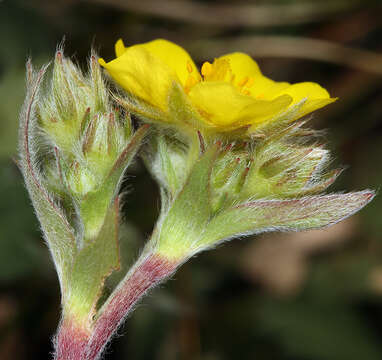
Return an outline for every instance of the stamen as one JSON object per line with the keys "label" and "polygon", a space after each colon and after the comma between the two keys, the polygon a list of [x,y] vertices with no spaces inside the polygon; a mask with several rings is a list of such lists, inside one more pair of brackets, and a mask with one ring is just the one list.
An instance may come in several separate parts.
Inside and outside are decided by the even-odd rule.
{"label": "stamen", "polygon": [[254,85],[254,79],[250,77],[247,83],[246,82],[246,87],[250,88],[251,87]]}
{"label": "stamen", "polygon": [[243,94],[249,96],[250,95],[250,91],[249,91],[245,89],[241,91]]}
{"label": "stamen", "polygon": [[204,62],[201,69],[201,72],[204,77],[210,75],[212,71],[212,64],[208,62]]}
{"label": "stamen", "polygon": [[186,93],[188,93],[192,87],[198,83],[198,81],[191,75],[190,74],[186,81],[184,88]]}
{"label": "stamen", "polygon": [[244,87],[247,83],[249,81],[249,77],[247,76],[245,77],[238,82],[238,86],[240,87]]}
{"label": "stamen", "polygon": [[193,72],[193,68],[191,63],[189,59],[187,62],[187,69],[188,73],[192,74],[191,73]]}

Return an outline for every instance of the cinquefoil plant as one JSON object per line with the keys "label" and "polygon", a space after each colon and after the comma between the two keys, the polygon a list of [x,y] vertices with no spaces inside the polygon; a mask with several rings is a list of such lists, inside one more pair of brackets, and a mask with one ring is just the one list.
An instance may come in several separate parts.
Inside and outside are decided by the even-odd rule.
{"label": "cinquefoil plant", "polygon": [[[340,170],[328,171],[329,152],[316,142],[316,133],[303,127],[303,116],[334,101],[325,89],[314,83],[277,83],[263,76],[257,65],[249,56],[239,53],[226,55],[202,66],[201,74],[185,50],[165,40],[156,41],[126,48],[120,40],[116,45],[116,59],[108,63],[101,59],[100,63],[122,91],[111,95],[94,55],[90,59],[89,74],[85,75],[59,50],[56,55],[51,76],[46,86],[41,88],[47,67],[36,72],[27,64],[27,94],[21,117],[19,150],[20,156],[19,164],[58,273],[62,294],[62,319],[55,340],[55,360],[92,360],[99,359],[105,346],[128,314],[147,291],[173,274],[177,268],[192,256],[230,239],[272,230],[295,231],[324,227],[342,220],[365,206],[375,194],[369,190],[344,194],[321,194],[338,176]],[[119,266],[117,234],[119,186],[125,170],[141,145],[149,125],[142,125],[134,134],[129,113],[135,114],[141,122],[151,124],[152,131],[142,149],[144,162],[160,187],[162,203],[161,212],[153,233],[139,258],[107,299],[100,301],[105,278]]]}

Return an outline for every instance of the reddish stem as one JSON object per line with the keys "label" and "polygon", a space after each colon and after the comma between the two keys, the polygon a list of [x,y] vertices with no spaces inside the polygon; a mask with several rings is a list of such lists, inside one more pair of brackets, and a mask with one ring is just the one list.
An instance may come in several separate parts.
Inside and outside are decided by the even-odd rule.
{"label": "reddish stem", "polygon": [[89,341],[84,356],[77,359],[92,360],[98,359],[107,343],[134,306],[142,297],[146,292],[171,275],[176,269],[178,263],[169,260],[157,254],[151,254],[144,259],[139,265],[134,268],[128,277],[116,290],[111,296],[106,305],[104,305],[102,313],[96,321]]}
{"label": "reddish stem", "polygon": [[78,360],[82,359],[83,354],[85,350],[91,334],[83,329],[74,319],[70,318],[64,318],[59,327],[58,333],[55,339],[54,339],[56,351],[54,359],[57,360]]}

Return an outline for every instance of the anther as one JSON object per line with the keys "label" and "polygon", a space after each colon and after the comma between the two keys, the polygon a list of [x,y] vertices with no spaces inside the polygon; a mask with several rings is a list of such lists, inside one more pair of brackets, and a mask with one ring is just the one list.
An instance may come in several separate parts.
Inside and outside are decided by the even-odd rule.
{"label": "anther", "polygon": [[187,64],[187,70],[189,74],[190,72],[190,75],[193,71],[193,68],[191,63],[188,59]]}
{"label": "anther", "polygon": [[201,69],[201,72],[204,77],[210,75],[212,71],[212,64],[208,62],[204,62]]}
{"label": "anther", "polygon": [[240,87],[244,87],[247,83],[249,81],[249,77],[247,76],[245,77],[238,82],[238,86]]}
{"label": "anther", "polygon": [[185,88],[186,93],[188,93],[192,87],[198,83],[198,81],[191,75],[190,74],[186,81],[184,88]]}
{"label": "anther", "polygon": [[250,77],[247,83],[246,82],[246,87],[249,88],[253,86],[254,84],[254,79]]}

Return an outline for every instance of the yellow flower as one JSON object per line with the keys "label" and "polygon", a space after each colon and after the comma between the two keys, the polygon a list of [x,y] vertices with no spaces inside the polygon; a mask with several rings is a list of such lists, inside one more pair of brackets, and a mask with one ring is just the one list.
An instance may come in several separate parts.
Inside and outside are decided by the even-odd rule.
{"label": "yellow flower", "polygon": [[170,116],[170,109],[172,89],[176,86],[181,89],[182,95],[193,114],[197,114],[198,122],[206,128],[211,128],[217,131],[229,131],[245,127],[253,131],[265,124],[276,121],[283,114],[289,110],[294,109],[291,121],[301,117],[336,100],[330,97],[329,93],[318,84],[310,82],[291,84],[284,82],[276,82],[263,76],[257,64],[249,55],[237,52],[216,58],[213,63],[206,62],[202,65],[200,73],[188,53],[181,47],[166,40],[159,39],[150,42],[129,47],[125,47],[122,40],[118,40],[115,46],[117,58],[107,63],[101,58],[100,63],[117,83],[128,92],[164,113],[169,115],[165,121],[176,122],[175,116]]}

